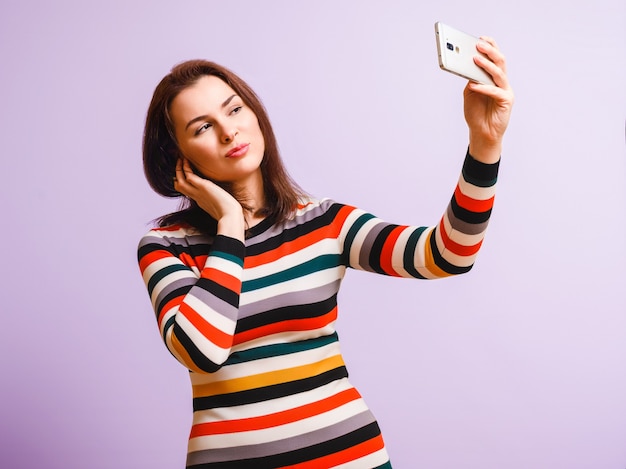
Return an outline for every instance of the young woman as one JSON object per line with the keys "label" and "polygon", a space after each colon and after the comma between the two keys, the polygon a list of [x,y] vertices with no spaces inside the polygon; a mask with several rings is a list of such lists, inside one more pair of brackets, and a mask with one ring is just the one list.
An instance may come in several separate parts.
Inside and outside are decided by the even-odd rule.
{"label": "young woman", "polygon": [[432,279],[469,272],[483,238],[492,207],[503,134],[508,123],[513,97],[506,75],[504,59],[493,40],[485,37],[477,48],[490,59],[475,59],[494,79],[496,86],[468,83],[463,95],[470,138],[459,181],[449,205],[437,226],[419,227],[390,224],[352,206],[307,196],[289,177],[281,162],[272,128],[260,100],[244,81],[228,70],[208,61],[189,61],[176,66],[157,86],[147,115],[143,151],[145,174],[152,188],[163,196],[183,198],[181,210],[161,218],[158,226],[142,237],[138,252],[140,268],[154,308],[161,336],[172,355],[189,369],[193,392],[193,420],[187,454],[187,468],[387,468],[391,466],[377,422],[348,378],[335,329],[338,289],[347,267],[396,276]]}

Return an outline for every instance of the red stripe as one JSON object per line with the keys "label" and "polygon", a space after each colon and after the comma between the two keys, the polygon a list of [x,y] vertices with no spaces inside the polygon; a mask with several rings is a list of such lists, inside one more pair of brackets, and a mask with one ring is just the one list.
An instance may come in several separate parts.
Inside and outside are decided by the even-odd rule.
{"label": "red stripe", "polygon": [[438,227],[439,232],[445,247],[445,249],[450,251],[457,255],[464,256],[472,256],[478,252],[482,244],[482,240],[476,244],[468,246],[457,243],[451,240],[446,232],[444,228],[444,222],[442,221]]}
{"label": "red stripe", "polygon": [[140,259],[139,264],[140,270],[142,274],[148,266],[154,262],[165,258],[172,257],[171,253],[167,251],[163,250],[157,250],[150,252],[145,255]]}
{"label": "red stripe", "polygon": [[312,318],[300,319],[283,321],[270,324],[242,332],[236,334],[233,341],[233,345],[241,344],[265,336],[278,333],[300,331],[313,330],[325,327],[332,322],[337,319],[337,306],[328,313],[324,315]]}
{"label": "red stripe", "polygon": [[219,347],[224,348],[222,349],[231,348],[233,335],[224,332],[214,326],[204,318],[188,304],[183,302],[179,308],[179,313],[184,315],[201,334],[210,341]]}
{"label": "red stripe", "polygon": [[161,327],[161,323],[166,312],[170,310],[170,309],[174,307],[178,307],[182,301],[184,297],[184,295],[182,295],[172,299],[163,305],[161,307],[159,311],[158,322],[159,328]]}
{"label": "red stripe", "polygon": [[350,462],[374,453],[384,448],[384,443],[381,435],[378,436],[342,451],[309,461],[288,466],[283,466],[282,469],[315,469],[332,467]]}
{"label": "red stripe", "polygon": [[307,234],[300,236],[292,241],[281,244],[279,248],[254,256],[246,256],[244,260],[244,268],[251,268],[270,263],[280,258],[286,253],[291,254],[314,244],[324,239],[329,239],[337,238],[347,217],[354,209],[353,207],[345,206],[340,209],[335,218],[333,224],[324,226]]}
{"label": "red stripe", "polygon": [[398,226],[390,232],[382,248],[380,258],[380,266],[385,273],[389,275],[396,276],[400,276],[400,274],[393,268],[392,263],[392,258],[393,250],[397,240],[402,232],[406,227],[402,226]]}
{"label": "red stripe", "polygon": [[259,430],[276,427],[305,419],[328,412],[348,403],[361,398],[356,389],[352,388],[318,401],[291,409],[261,416],[248,418],[224,421],[220,421],[197,424],[192,427],[190,438],[202,436]]}
{"label": "red stripe", "polygon": [[460,188],[457,184],[456,190],[455,188],[454,196],[459,206],[463,208],[472,212],[480,213],[489,211],[493,207],[494,197],[488,198],[490,199],[480,200],[474,199],[462,193]]}
{"label": "red stripe", "polygon": [[201,275],[202,278],[209,279],[230,290],[238,294],[240,293],[241,289],[241,279],[233,276],[222,271],[214,268],[206,268],[202,270]]}

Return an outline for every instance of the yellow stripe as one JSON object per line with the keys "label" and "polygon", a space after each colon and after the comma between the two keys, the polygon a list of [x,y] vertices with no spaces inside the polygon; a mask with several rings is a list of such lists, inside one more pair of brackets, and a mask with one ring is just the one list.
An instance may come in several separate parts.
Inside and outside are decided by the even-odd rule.
{"label": "yellow stripe", "polygon": [[311,377],[345,365],[341,355],[337,355],[312,364],[263,373],[249,376],[194,386],[194,397],[205,397],[242,391],[269,386]]}
{"label": "yellow stripe", "polygon": [[186,350],[181,344],[173,332],[170,337],[170,340],[172,347],[184,365],[192,371],[200,373],[204,373],[205,372],[196,366]]}
{"label": "yellow stripe", "polygon": [[436,230],[431,230],[425,242],[425,266],[431,273],[437,277],[446,277],[453,275],[444,271],[436,265],[432,252],[431,245],[431,238]]}

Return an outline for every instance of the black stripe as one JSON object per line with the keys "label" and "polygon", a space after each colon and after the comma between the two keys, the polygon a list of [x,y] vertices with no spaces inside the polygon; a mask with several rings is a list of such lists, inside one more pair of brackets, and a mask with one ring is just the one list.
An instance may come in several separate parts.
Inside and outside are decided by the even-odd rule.
{"label": "black stripe", "polygon": [[154,251],[164,249],[166,248],[162,245],[155,243],[149,243],[142,246],[138,247],[137,253],[138,261],[141,262],[142,258],[148,254],[152,253]]}
{"label": "black stripe", "polygon": [[236,292],[208,278],[200,278],[196,283],[196,287],[200,288],[204,290],[214,296],[219,298],[229,304],[235,307],[239,307],[239,299],[240,297],[239,292]]}
{"label": "black stripe", "polygon": [[463,178],[468,182],[479,187],[491,187],[496,183],[499,169],[499,161],[492,164],[483,163],[473,158],[467,151],[462,170]]}
{"label": "black stripe", "polygon": [[430,238],[430,246],[432,251],[434,262],[439,268],[446,272],[450,274],[456,275],[465,273],[471,270],[472,265],[465,267],[460,267],[450,263],[443,258],[440,253],[437,247],[436,242],[436,230],[434,230]]}
{"label": "black stripe", "polygon": [[374,272],[382,274],[387,274],[381,267],[381,255],[383,247],[391,231],[395,229],[399,225],[387,225],[379,232],[371,246],[369,258],[369,263],[371,268]]}
{"label": "black stripe", "polygon": [[235,333],[239,333],[267,325],[293,319],[307,319],[322,316],[332,310],[337,304],[337,295],[335,294],[330,297],[322,301],[308,304],[290,305],[266,311],[244,318],[238,319]]}
{"label": "black stripe", "polygon": [[[197,280],[195,286],[204,290],[209,294],[221,299],[236,308],[239,304],[239,294],[209,279],[202,278]],[[184,296],[188,294],[194,285],[185,285],[185,286],[172,290],[160,299],[155,308],[158,316],[161,312],[161,309],[170,301],[176,298]]]}
{"label": "black stripe", "polygon": [[194,363],[198,368],[205,372],[211,373],[219,370],[221,366],[212,361],[198,349],[194,343],[178,324],[174,323],[174,327],[173,332],[178,340]]}
{"label": "black stripe", "polygon": [[415,252],[417,248],[417,244],[419,239],[426,229],[426,227],[420,227],[411,233],[407,241],[403,257],[403,266],[406,271],[411,275],[416,278],[424,279],[425,277],[416,270],[415,265]]}
{"label": "black stripe", "polygon": [[226,407],[262,402],[296,394],[318,388],[334,381],[348,377],[347,369],[343,366],[341,366],[312,377],[250,390],[205,397],[193,398],[193,407],[194,411],[199,411],[213,408]]}
{"label": "black stripe", "polygon": [[[282,231],[279,235],[270,238],[259,243],[256,243],[246,247],[246,255],[251,256],[271,251],[277,248],[287,242],[292,241],[308,234],[322,227],[330,225],[343,205],[335,203],[328,210],[312,219],[303,223]],[[321,208],[316,209],[320,210]]]}
{"label": "black stripe", "polygon": [[257,458],[251,458],[237,461],[209,463],[187,466],[188,469],[208,469],[212,468],[229,469],[268,469],[292,465],[309,461],[322,457],[334,454],[362,443],[378,437],[381,433],[378,425],[375,421],[369,424],[345,435],[322,443],[281,454]]}
{"label": "black stripe", "polygon": [[455,197],[453,197],[450,204],[451,209],[455,217],[460,220],[472,224],[479,224],[484,223],[488,221],[491,215],[491,209],[484,212],[476,212],[470,211],[459,206],[457,202]]}

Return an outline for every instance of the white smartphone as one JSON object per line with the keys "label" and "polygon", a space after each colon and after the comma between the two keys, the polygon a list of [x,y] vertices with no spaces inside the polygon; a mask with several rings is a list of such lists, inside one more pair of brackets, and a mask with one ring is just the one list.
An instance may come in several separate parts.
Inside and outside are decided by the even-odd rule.
{"label": "white smartphone", "polygon": [[480,67],[474,63],[473,57],[477,55],[485,55],[476,50],[476,45],[480,39],[473,36],[469,35],[441,22],[436,22],[435,27],[439,64],[441,69],[478,83],[487,84],[494,84],[490,75]]}

